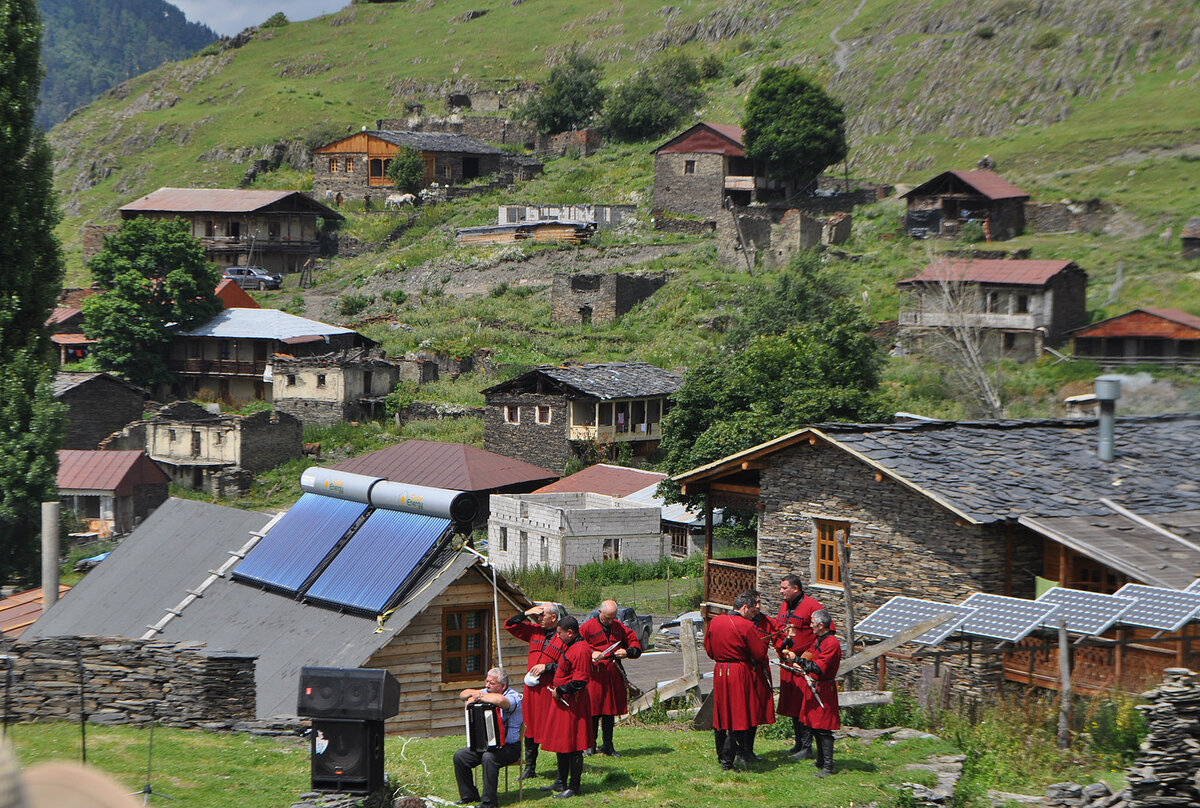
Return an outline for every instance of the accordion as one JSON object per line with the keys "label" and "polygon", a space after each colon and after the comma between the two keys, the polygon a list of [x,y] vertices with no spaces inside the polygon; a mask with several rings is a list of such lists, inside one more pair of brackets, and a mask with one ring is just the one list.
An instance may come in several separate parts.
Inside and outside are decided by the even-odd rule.
{"label": "accordion", "polygon": [[465,707],[465,719],[468,748],[478,752],[495,751],[504,746],[505,732],[501,710],[498,706],[484,702],[476,702]]}

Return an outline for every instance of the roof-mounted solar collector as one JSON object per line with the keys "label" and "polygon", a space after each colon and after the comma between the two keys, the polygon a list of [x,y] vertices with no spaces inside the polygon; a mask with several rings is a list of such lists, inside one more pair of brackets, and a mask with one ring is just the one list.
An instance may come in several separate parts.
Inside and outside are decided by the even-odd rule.
{"label": "roof-mounted solar collector", "polygon": [[395,482],[376,477],[311,466],[301,475],[301,489],[306,492],[368,504],[374,507],[419,514],[451,520],[459,524],[472,523],[478,512],[478,504],[473,494],[438,488]]}

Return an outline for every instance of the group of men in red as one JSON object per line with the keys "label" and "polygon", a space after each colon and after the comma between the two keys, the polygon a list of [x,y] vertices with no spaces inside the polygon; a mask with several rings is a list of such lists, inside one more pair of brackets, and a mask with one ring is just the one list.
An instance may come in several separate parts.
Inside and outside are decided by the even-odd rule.
{"label": "group of men in red", "polygon": [[[557,754],[557,776],[551,788],[554,797],[567,798],[579,795],[584,755],[600,753],[618,758],[613,743],[614,719],[628,710],[625,676],[619,660],[637,658],[643,651],[635,632],[616,619],[617,604],[611,600],[603,602],[596,616],[580,625],[560,604],[542,603],[506,621],[506,630],[528,644],[528,671],[524,680],[525,767],[519,778],[534,778],[540,748]],[[602,742],[597,748],[596,739],[602,736]]]}
{"label": "group of men in red", "polygon": [[[842,652],[830,617],[818,601],[804,594],[799,576],[786,575],[780,583],[781,607],[774,619],[761,613],[761,599],[756,589],[743,592],[734,600],[732,612],[712,618],[705,633],[704,648],[714,662],[713,723],[718,760],[723,769],[732,769],[735,762],[747,765],[759,760],[752,749],[757,726],[774,723],[777,715],[791,717],[796,742],[788,752],[793,759],[815,759],[819,778],[832,774],[834,740],[832,732],[840,727],[836,682]],[[780,660],[779,703],[775,708],[768,652],[773,645]]]}

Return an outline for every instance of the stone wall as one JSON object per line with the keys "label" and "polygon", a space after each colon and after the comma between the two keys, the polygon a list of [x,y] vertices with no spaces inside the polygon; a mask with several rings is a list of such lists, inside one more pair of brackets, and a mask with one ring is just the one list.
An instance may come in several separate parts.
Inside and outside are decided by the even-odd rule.
{"label": "stone wall", "polygon": [[666,272],[651,273],[615,273],[611,274],[559,273],[554,274],[551,294],[552,322],[563,325],[579,325],[586,322],[608,323],[625,314],[652,295],[667,282]]}
{"label": "stone wall", "polygon": [[714,232],[716,228],[715,220],[700,220],[679,218],[660,214],[656,214],[652,221],[654,228],[659,231],[692,235],[702,235]]}
{"label": "stone wall", "polygon": [[241,420],[242,450],[239,465],[252,472],[266,471],[302,454],[303,424],[298,418],[285,412],[261,411],[245,417]]}
{"label": "stone wall", "polygon": [[692,153],[658,153],[654,160],[653,202],[651,207],[656,218],[663,212],[679,215],[692,215],[714,218],[720,213],[724,198],[725,157],[718,154]]}
{"label": "stone wall", "polygon": [[6,698],[8,718],[15,721],[80,720],[80,663],[83,670],[84,709],[90,721],[104,723],[144,723],[155,720],[164,725],[195,728],[255,718],[255,657],[206,650],[200,643],[171,643],[120,638],[86,636],[15,642],[10,653],[11,685]]}
{"label": "stone wall", "polygon": [[119,224],[98,225],[89,223],[84,225],[81,239],[82,259],[85,264],[103,249],[103,237],[116,233],[120,228]]}
{"label": "stone wall", "polygon": [[727,213],[717,218],[717,250],[719,260],[727,266],[743,267],[747,258],[742,253],[747,251],[751,267],[761,265],[768,268],[785,268],[797,252],[828,243],[826,236],[841,238],[840,244],[849,235],[850,219],[849,214],[837,214],[828,221],[819,220],[800,210],[754,206],[736,209],[737,222]]}
{"label": "stone wall", "polygon": [[[561,474],[568,459],[574,455],[567,437],[569,401],[563,396],[511,393],[489,395],[484,416],[484,450],[521,460],[548,470],[556,474]],[[536,409],[539,404],[551,406],[551,423],[537,424]],[[505,422],[505,408],[509,405],[519,406],[519,424]]]}
{"label": "stone wall", "polygon": [[[145,402],[145,393],[111,377],[96,377],[65,392],[57,399],[67,406],[67,430],[62,449],[96,450],[103,440],[129,423],[141,418]],[[145,448],[139,445],[133,448]]]}
{"label": "stone wall", "polygon": [[1048,203],[1026,202],[1024,215],[1026,231],[1033,233],[1062,232],[1079,233],[1098,233],[1104,230],[1116,212],[1110,207],[1094,199],[1079,203],[1062,202]]}
{"label": "stone wall", "polygon": [[559,133],[552,135],[541,135],[536,138],[536,150],[538,154],[554,157],[565,157],[569,155],[577,155],[581,157],[587,157],[599,150],[603,143],[599,130],[589,128]]}

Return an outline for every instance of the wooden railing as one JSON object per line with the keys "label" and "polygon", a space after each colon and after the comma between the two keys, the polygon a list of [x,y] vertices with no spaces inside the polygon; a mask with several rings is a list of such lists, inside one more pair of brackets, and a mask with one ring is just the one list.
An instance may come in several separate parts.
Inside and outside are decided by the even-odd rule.
{"label": "wooden railing", "polygon": [[746,590],[755,588],[756,583],[757,561],[755,557],[733,559],[710,559],[705,562],[705,578],[704,599],[706,603],[730,607],[737,595]]}
{"label": "wooden railing", "polygon": [[246,361],[223,359],[186,359],[169,361],[169,369],[174,372],[205,375],[223,375],[262,376],[266,369],[267,365],[266,361]]}
{"label": "wooden railing", "polygon": [[587,426],[573,425],[569,427],[569,439],[606,443],[633,441],[653,439],[658,441],[662,434],[660,422],[645,424],[632,424],[619,427],[615,426]]}
{"label": "wooden railing", "polygon": [[[1200,663],[1200,647],[1192,651],[1192,639],[1182,637],[1168,645],[1150,645],[1134,642],[1120,642],[1102,646],[1084,646],[1074,648],[1071,655],[1071,680],[1073,689],[1080,693],[1093,695],[1116,689],[1135,694],[1142,692],[1151,684],[1161,680],[1164,669],[1171,667],[1194,667]],[[1014,650],[1003,655],[1004,680],[1060,690],[1058,650],[1053,641],[1049,642],[1044,638],[1028,638],[1021,641]]]}

